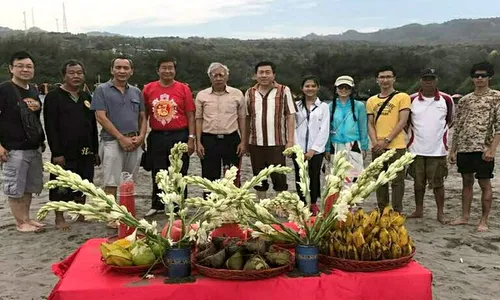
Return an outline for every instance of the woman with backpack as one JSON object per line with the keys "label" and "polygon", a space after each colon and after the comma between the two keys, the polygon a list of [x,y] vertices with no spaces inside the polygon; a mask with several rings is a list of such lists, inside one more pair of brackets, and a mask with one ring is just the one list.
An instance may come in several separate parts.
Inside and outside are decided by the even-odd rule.
{"label": "woman with backpack", "polygon": [[335,98],[329,106],[330,112],[330,131],[329,140],[326,146],[326,151],[325,158],[330,161],[330,155],[345,150],[349,161],[353,166],[348,172],[346,180],[350,183],[355,182],[360,173],[363,169],[363,160],[366,156],[368,148],[368,138],[367,115],[365,105],[360,101],[354,99],[354,81],[352,77],[344,75],[337,78],[335,82]]}
{"label": "woman with backpack", "polygon": [[[328,104],[322,102],[317,96],[320,87],[319,80],[316,76],[309,75],[303,78],[301,86],[302,93],[296,102],[297,111],[296,116],[295,139],[295,144],[299,145],[304,151],[305,158],[308,162],[308,170],[310,181],[310,190],[311,212],[315,215],[320,211],[316,203],[320,195],[320,175],[325,149],[329,135],[329,120],[330,116]],[[305,195],[303,195],[298,184],[300,180],[299,173],[299,168],[297,164],[294,160],[297,193],[304,202],[305,200]]]}

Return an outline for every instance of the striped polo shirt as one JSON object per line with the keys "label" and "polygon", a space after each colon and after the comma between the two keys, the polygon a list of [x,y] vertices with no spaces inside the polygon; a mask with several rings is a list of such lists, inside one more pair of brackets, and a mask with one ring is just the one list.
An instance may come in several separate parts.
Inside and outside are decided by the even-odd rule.
{"label": "striped polo shirt", "polygon": [[258,90],[258,84],[247,90],[245,96],[247,107],[247,114],[250,118],[250,144],[260,146],[282,146],[286,145],[287,137],[287,117],[292,114],[296,113],[294,101],[289,87],[276,83],[275,82],[273,87],[266,95],[262,95]]}
{"label": "striped polo shirt", "polygon": [[433,157],[446,156],[448,152],[448,133],[449,127],[452,122],[454,110],[454,106],[452,98],[447,94],[436,90],[434,97],[424,97],[420,91],[410,96],[412,101],[411,109],[409,135],[408,149],[412,153],[423,156],[429,156]]}

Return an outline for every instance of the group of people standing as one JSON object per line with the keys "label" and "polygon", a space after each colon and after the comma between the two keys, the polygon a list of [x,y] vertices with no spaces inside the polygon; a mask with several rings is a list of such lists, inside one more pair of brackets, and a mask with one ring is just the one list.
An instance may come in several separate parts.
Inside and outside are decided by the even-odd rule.
{"label": "group of people standing", "polygon": [[[256,84],[244,93],[227,85],[230,68],[218,62],[210,64],[207,71],[212,86],[198,92],[194,100],[189,85],[175,80],[177,62],[172,58],[161,58],[157,64],[158,80],[145,85],[142,91],[128,83],[134,71],[132,59],[121,55],[112,60],[110,68],[112,79],[98,86],[92,96],[82,90],[85,79],[85,67],[79,60],[69,60],[62,65],[63,84],[47,94],[43,104],[45,135],[41,127],[40,117],[42,105],[34,88],[29,84],[33,77],[35,66],[32,57],[27,52],[16,52],[8,63],[13,80],[0,84],[0,159],[2,163],[3,191],[7,198],[19,232],[41,232],[45,225],[30,219],[29,210],[32,195],[42,191],[42,154],[46,136],[51,153],[51,161],[92,181],[94,176],[94,166],[102,164],[105,192],[116,196],[122,171],[136,175],[140,165],[152,172],[152,202],[146,217],[164,211],[155,178],[158,171],[169,167],[168,157],[173,146],[180,141],[188,144],[188,152],[183,157],[182,175],[187,175],[190,157],[195,151],[201,160],[202,176],[210,180],[220,179],[221,170],[234,166],[241,167],[242,156],[249,153],[254,175],[269,165],[286,165],[283,150],[296,144],[301,146],[309,165],[311,210],[314,215],[320,211],[316,203],[320,195],[320,179],[323,162],[339,151],[346,151],[353,168],[349,171],[347,180],[352,184],[363,169],[363,162],[371,146],[372,160],[389,149],[397,149],[389,164],[409,150],[417,155],[409,171],[415,182],[416,211],[410,217],[423,217],[423,196],[428,183],[433,190],[438,208],[438,220],[444,223],[444,179],[447,175],[447,154],[451,163],[456,161],[463,178],[463,216],[453,224],[462,224],[468,221],[475,173],[482,190],[483,215],[478,230],[486,230],[492,195],[490,180],[493,176],[494,158],[500,139],[500,92],[489,89],[488,84],[495,71],[489,63],[483,63],[472,66],[471,75],[476,90],[460,100],[455,119],[454,106],[451,97],[437,89],[438,76],[435,69],[425,69],[421,75],[421,90],[412,96],[395,90],[396,71],[390,66],[380,68],[375,75],[381,91],[364,103],[355,99],[355,83],[352,77],[344,74],[335,80],[335,96],[332,103],[322,102],[318,97],[320,82],[316,76],[305,76],[301,84],[301,93],[295,100],[289,87],[276,82],[276,66],[270,61],[260,61],[254,68]],[[402,212],[405,172],[401,172],[391,183],[393,208]],[[79,193],[65,189],[50,190],[50,200],[84,202],[85,198]],[[286,175],[271,174],[273,189],[278,192],[288,190]],[[389,186],[383,186],[377,192],[378,207],[383,208],[389,203]],[[56,213],[56,228],[66,230],[68,226],[62,213]],[[256,190],[259,198],[265,198],[270,184],[266,180]],[[454,123],[455,127],[450,152],[447,143],[448,131]],[[97,123],[102,126],[99,143]],[[239,174],[234,184],[240,185]],[[297,182],[299,174],[295,163]],[[300,197],[305,198],[297,187]]]}

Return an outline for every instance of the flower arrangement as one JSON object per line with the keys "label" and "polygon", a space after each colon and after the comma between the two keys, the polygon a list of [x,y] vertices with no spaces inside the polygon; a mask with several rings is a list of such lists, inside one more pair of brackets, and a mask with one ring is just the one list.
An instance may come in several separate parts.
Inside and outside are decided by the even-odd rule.
{"label": "flower arrangement", "polygon": [[[345,153],[337,153],[331,162],[331,173],[326,176],[326,183],[321,194],[321,202],[325,201],[329,196],[340,193],[336,202],[328,212],[322,211],[316,218],[314,222],[311,221],[308,170],[308,163],[304,158],[303,150],[296,145],[285,150],[284,154],[290,156],[295,154],[299,169],[300,180],[299,185],[307,203],[302,202],[297,194],[285,191],[280,193],[273,199],[263,199],[256,203],[254,195],[250,194],[249,189],[258,184],[273,172],[285,173],[290,172],[290,168],[278,166],[269,166],[239,189],[228,182],[211,182],[198,178],[188,178],[188,182],[197,184],[212,192],[212,198],[226,198],[238,212],[240,226],[252,229],[252,237],[260,237],[303,245],[318,245],[322,238],[329,233],[338,220],[345,221],[349,209],[362,203],[362,201],[380,186],[384,185],[396,177],[397,173],[413,161],[414,155],[409,152],[389,166],[387,171],[381,171],[386,161],[395,154],[394,150],[388,151],[373,161],[359,176],[357,182],[350,187],[343,189],[347,170],[352,167],[345,157]],[[297,224],[301,230],[298,232],[286,227],[277,219],[274,215],[288,215],[288,220]],[[232,168],[229,172],[236,172]]]}
{"label": "flower arrangement", "polygon": [[[160,197],[166,208],[166,214],[168,218],[167,233],[164,237],[159,234],[157,221],[148,222],[144,219],[137,220],[124,206],[120,206],[113,195],[108,195],[87,180],[83,180],[80,176],[64,169],[60,166],[49,163],[44,164],[45,170],[56,175],[56,179],[46,183],[44,187],[48,189],[59,188],[67,188],[84,193],[89,200],[86,204],[79,204],[72,201],[68,202],[57,201],[49,202],[42,206],[38,212],[37,218],[43,220],[50,211],[65,211],[72,215],[82,215],[88,220],[94,220],[106,222],[117,221],[130,227],[134,227],[140,233],[144,235],[148,243],[161,245],[163,249],[188,246],[197,240],[206,241],[208,237],[208,232],[217,226],[220,216],[224,211],[225,207],[220,205],[201,205],[199,201],[184,199],[184,191],[188,182],[180,173],[182,166],[181,156],[188,150],[186,144],[178,143],[173,148],[169,157],[171,164],[168,170],[163,170],[158,173],[156,181],[161,190]],[[174,221],[177,217],[181,222],[181,239],[175,241],[170,238],[170,234],[175,225]],[[194,215],[188,218],[188,211],[191,207],[197,210]],[[229,176],[237,176],[230,173],[225,176],[230,180]],[[179,211],[175,212],[177,206]]]}

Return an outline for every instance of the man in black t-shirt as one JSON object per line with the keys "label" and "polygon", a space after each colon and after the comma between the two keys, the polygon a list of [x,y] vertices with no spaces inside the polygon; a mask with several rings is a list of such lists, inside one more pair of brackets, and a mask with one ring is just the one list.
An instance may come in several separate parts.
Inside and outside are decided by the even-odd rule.
{"label": "man in black t-shirt", "polygon": [[[71,171],[92,182],[94,175],[94,165],[100,164],[98,153],[98,140],[97,125],[94,112],[90,110],[91,104],[91,96],[82,90],[85,77],[85,72],[83,64],[76,60],[69,60],[62,65],[61,72],[63,79],[63,84],[47,94],[44,103],[43,111],[46,133],[52,156],[52,162],[61,166],[67,170]],[[85,199],[81,192],[74,192],[69,189],[50,189],[49,200],[54,201],[74,201],[78,203],[85,203]],[[65,230],[69,229],[62,212],[56,212],[55,224],[56,229]],[[56,178],[52,174],[50,180]]]}
{"label": "man in black t-shirt", "polygon": [[3,192],[8,198],[9,205],[16,222],[17,230],[21,232],[43,232],[43,224],[30,219],[29,212],[33,193],[38,194],[42,191],[43,185],[42,152],[42,148],[44,141],[44,136],[37,136],[37,140],[29,139],[24,129],[21,108],[26,106],[40,118],[41,104],[37,90],[28,83],[34,78],[34,61],[27,52],[17,52],[10,58],[9,69],[12,75],[12,81],[0,83],[0,161],[2,165],[2,178]]}

